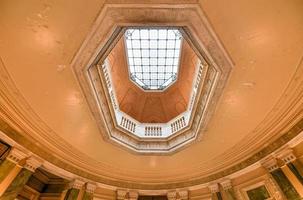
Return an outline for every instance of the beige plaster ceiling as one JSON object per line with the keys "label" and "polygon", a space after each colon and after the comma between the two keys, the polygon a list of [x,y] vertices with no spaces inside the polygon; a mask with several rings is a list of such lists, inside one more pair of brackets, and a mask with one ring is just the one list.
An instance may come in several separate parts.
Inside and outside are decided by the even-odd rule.
{"label": "beige plaster ceiling", "polygon": [[[73,57],[80,47],[105,2],[94,0],[41,1],[35,0],[22,1],[14,0],[1,0],[0,5],[0,64],[1,118],[7,122],[18,131],[20,135],[8,134],[35,152],[49,152],[40,155],[57,165],[85,177],[97,180],[109,184],[124,185],[131,187],[131,183],[153,185],[195,181],[198,177],[205,177],[231,166],[245,159],[283,134],[289,127],[302,118],[302,71],[303,65],[301,61],[303,53],[303,2],[299,0],[262,0],[250,1],[236,0],[170,1],[148,1],[147,3],[164,3],[165,6],[180,3],[190,3],[201,6],[214,30],[233,61],[234,66],[223,94],[201,140],[181,151],[169,156],[158,156],[136,155],[103,141],[83,94],[70,65]],[[127,2],[137,3],[142,1],[132,0]],[[109,3],[125,2],[127,1],[110,1]]]}
{"label": "beige plaster ceiling", "polygon": [[193,76],[195,72],[195,68],[197,64],[198,58],[197,56],[185,40],[183,40],[182,47],[179,72],[177,82],[173,84],[163,92],[145,92],[129,79],[128,73],[129,74],[125,52],[124,39],[120,39],[120,40],[109,55],[108,58],[111,71],[111,75],[120,109],[125,113],[142,123],[166,123],[176,117],[183,112],[185,112],[187,108],[193,84]]}

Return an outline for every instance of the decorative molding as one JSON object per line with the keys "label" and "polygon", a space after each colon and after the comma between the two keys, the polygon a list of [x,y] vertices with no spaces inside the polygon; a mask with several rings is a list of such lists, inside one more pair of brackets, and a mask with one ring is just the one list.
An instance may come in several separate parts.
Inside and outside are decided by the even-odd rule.
{"label": "decorative molding", "polygon": [[16,164],[20,163],[19,162],[27,157],[27,154],[26,154],[22,151],[17,148],[12,148],[9,153],[7,157],[5,158],[8,160]]}
{"label": "decorative molding", "polygon": [[132,190],[128,192],[128,199],[131,200],[137,200],[139,195],[137,191],[134,191]]}
{"label": "decorative molding", "polygon": [[139,195],[140,194],[136,191],[132,190],[128,191],[129,190],[118,189],[116,192],[117,197],[115,198],[118,200],[137,200]]}
{"label": "decorative molding", "polygon": [[189,194],[188,190],[179,190],[178,192],[180,200],[188,200],[189,198]]}
{"label": "decorative molding", "polygon": [[268,157],[270,158],[265,159],[267,160],[261,161],[261,165],[266,168],[269,172],[271,172],[279,168],[278,164],[276,159],[272,157]]}
{"label": "decorative molding", "polygon": [[271,197],[272,195],[276,200],[280,200],[284,199],[283,196],[283,194],[281,190],[271,175],[268,175],[268,178],[265,183],[268,187],[269,191],[271,193]]}
{"label": "decorative molding", "polygon": [[259,187],[264,186],[268,192],[270,196],[270,199],[280,200],[284,199],[282,193],[279,188],[276,184],[274,180],[272,179],[271,175],[267,174],[265,175],[264,175],[248,181],[239,185],[235,188],[237,197],[237,199],[249,200],[249,198],[247,192],[248,191]]}
{"label": "decorative molding", "polygon": [[209,185],[208,188],[210,189],[211,193],[215,193],[220,192],[218,183],[213,183]]}
{"label": "decorative molding", "polygon": [[177,196],[177,191],[169,191],[167,194],[167,199],[170,200],[176,200]]}
{"label": "decorative molding", "polygon": [[231,180],[225,180],[221,182],[220,183],[220,184],[223,188],[223,190],[228,190],[232,188],[232,185]]}
{"label": "decorative molding", "polygon": [[189,194],[188,190],[187,190],[181,189],[183,190],[176,190],[167,192],[167,199],[170,200],[188,200],[189,198]]}
{"label": "decorative molding", "polygon": [[282,162],[283,160],[285,164],[287,164],[295,160],[296,160],[296,156],[294,155],[293,150],[289,148],[287,148],[283,149],[284,150],[278,152],[277,154],[276,152],[276,157],[282,160]]}
{"label": "decorative molding", "polygon": [[93,194],[95,191],[97,187],[98,186],[94,183],[86,183],[86,192],[91,193]]}
{"label": "decorative molding", "polygon": [[35,172],[36,169],[42,165],[43,161],[41,159],[31,156],[33,157],[31,157],[26,160],[26,164],[24,165],[24,169],[25,168],[33,172]]}
{"label": "decorative molding", "polygon": [[69,186],[70,186],[70,188],[80,189],[84,186],[85,182],[85,181],[78,179],[76,179],[72,181]]}
{"label": "decorative molding", "polygon": [[119,189],[116,191],[116,196],[117,200],[123,200],[127,199],[127,194],[128,194],[127,190],[123,190]]}

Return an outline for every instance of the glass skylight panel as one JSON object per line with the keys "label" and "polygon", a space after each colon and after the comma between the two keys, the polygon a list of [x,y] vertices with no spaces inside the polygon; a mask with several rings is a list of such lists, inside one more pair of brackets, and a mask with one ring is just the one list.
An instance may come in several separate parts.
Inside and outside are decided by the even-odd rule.
{"label": "glass skylight panel", "polygon": [[149,90],[163,90],[176,80],[180,61],[181,46],[182,36],[178,29],[174,28],[132,28],[126,30],[125,35],[126,52],[128,61],[130,76],[131,79],[144,89]]}

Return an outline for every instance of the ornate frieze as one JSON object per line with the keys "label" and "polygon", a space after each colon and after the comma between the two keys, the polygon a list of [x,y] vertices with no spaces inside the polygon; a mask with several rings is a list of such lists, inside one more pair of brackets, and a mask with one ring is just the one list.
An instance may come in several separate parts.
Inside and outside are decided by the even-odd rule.
{"label": "ornate frieze", "polygon": [[31,157],[27,159],[25,164],[24,167],[25,168],[33,172],[39,167],[42,165],[42,160],[39,159],[35,157]]}
{"label": "ornate frieze", "polygon": [[7,159],[12,162],[17,164],[19,161],[27,157],[27,154],[26,154],[22,151],[17,148],[12,148],[8,155],[6,159]]}

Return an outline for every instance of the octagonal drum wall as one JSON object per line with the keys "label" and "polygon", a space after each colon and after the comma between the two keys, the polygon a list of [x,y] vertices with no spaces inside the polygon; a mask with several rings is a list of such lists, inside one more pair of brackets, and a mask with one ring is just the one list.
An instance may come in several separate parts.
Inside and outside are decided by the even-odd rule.
{"label": "octagonal drum wall", "polygon": [[198,61],[198,57],[185,40],[183,41],[181,54],[179,71],[178,76],[178,80],[163,92],[148,92],[144,91],[135,84],[129,79],[129,73],[127,63],[124,40],[120,39],[107,58],[109,62],[111,75],[116,94],[117,100],[119,104],[120,110],[142,123],[166,123],[180,114],[186,111],[189,101],[192,88],[196,65]]}

